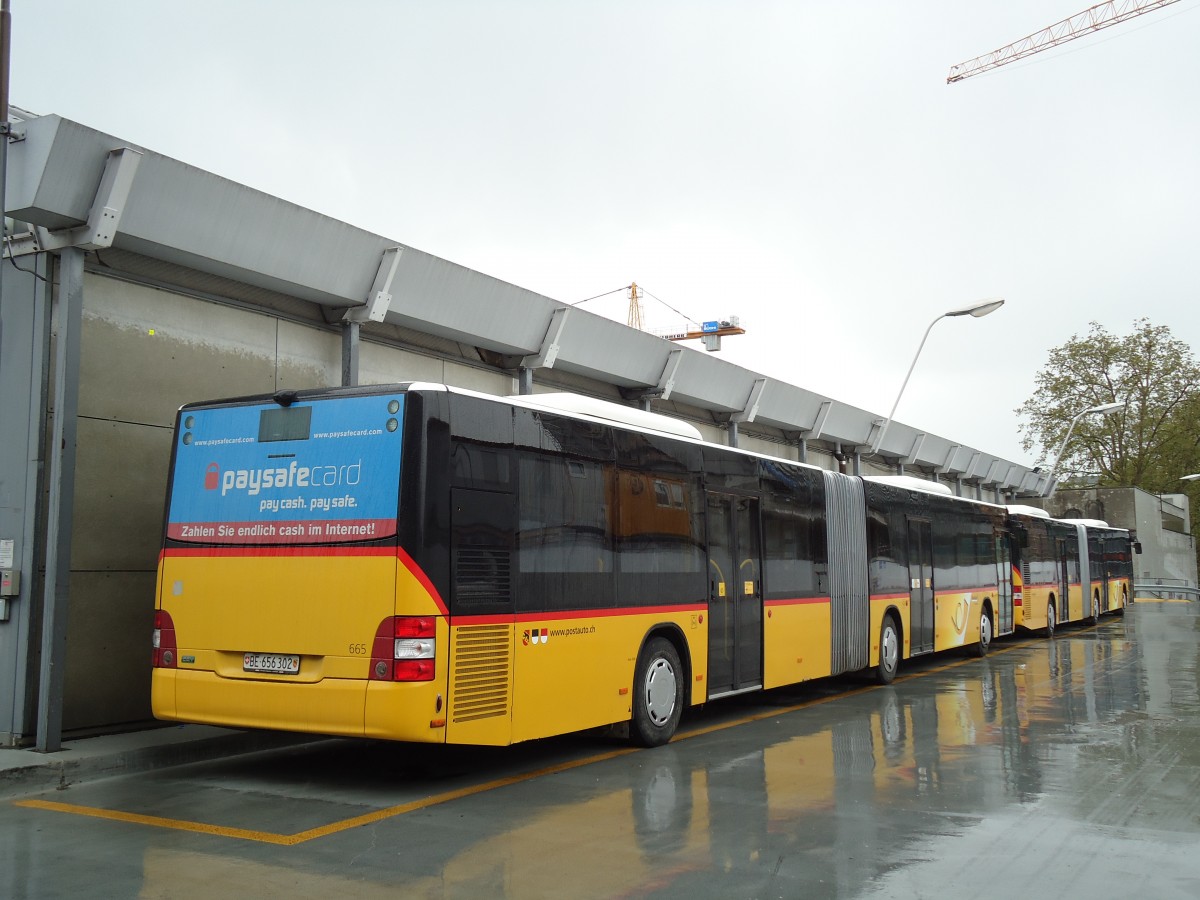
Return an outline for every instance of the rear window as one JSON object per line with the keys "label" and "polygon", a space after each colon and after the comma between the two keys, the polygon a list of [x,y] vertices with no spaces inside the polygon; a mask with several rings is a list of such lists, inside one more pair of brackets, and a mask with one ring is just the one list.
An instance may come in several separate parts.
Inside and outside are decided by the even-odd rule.
{"label": "rear window", "polygon": [[206,544],[320,544],[375,540],[396,535],[404,395],[337,397],[297,402],[287,408],[271,403],[183,410],[180,416],[168,507],[167,538],[176,541]]}

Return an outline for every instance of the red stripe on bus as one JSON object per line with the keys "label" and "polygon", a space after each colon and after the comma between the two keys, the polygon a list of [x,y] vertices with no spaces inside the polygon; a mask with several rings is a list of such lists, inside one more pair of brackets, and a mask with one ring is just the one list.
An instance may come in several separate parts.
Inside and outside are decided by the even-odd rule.
{"label": "red stripe on bus", "polygon": [[448,615],[448,608],[440,594],[429,578],[403,548],[398,546],[396,550],[396,555],[399,561],[419,582],[436,604],[443,617]]}
{"label": "red stripe on bus", "polygon": [[492,624],[508,624],[594,618],[608,618],[638,615],[651,615],[696,612],[707,612],[707,604],[694,604],[687,604],[635,607],[609,608],[590,610],[550,610],[538,612],[524,612],[517,614],[507,614],[464,616],[453,616],[452,625],[461,626]]}
{"label": "red stripe on bus", "polygon": [[389,546],[358,546],[348,547],[332,545],[307,546],[272,545],[268,546],[238,547],[166,548],[160,551],[160,560],[167,557],[274,558],[332,556],[396,556],[396,548]]}

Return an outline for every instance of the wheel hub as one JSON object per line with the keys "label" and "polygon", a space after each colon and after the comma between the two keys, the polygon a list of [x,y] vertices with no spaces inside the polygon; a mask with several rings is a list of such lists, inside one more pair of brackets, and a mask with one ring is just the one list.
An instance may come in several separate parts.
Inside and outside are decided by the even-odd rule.
{"label": "wheel hub", "polygon": [[668,661],[660,658],[651,665],[646,675],[646,705],[648,714],[655,725],[660,726],[669,721],[674,710],[677,689],[675,673]]}

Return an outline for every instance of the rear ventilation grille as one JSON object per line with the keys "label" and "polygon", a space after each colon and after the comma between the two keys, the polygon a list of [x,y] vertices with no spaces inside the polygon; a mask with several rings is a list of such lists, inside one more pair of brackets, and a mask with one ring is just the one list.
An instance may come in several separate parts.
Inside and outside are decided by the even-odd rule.
{"label": "rear ventilation grille", "polygon": [[455,597],[458,604],[509,603],[511,599],[511,555],[507,549],[495,549],[483,547],[462,546],[457,549],[455,576]]}
{"label": "rear ventilation grille", "polygon": [[453,648],[450,699],[451,721],[457,723],[509,715],[509,690],[512,648],[511,625],[487,625],[456,628]]}

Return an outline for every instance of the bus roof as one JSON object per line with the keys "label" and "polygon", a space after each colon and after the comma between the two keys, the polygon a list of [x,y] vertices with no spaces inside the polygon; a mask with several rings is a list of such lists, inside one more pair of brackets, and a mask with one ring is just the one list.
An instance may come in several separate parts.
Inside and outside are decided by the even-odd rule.
{"label": "bus roof", "polygon": [[954,493],[947,486],[924,479],[906,475],[885,475],[881,476],[863,476],[864,480],[874,482],[888,484],[912,490],[923,491],[953,497]]}
{"label": "bus roof", "polygon": [[554,392],[529,395],[507,396],[507,400],[515,405],[593,417],[648,430],[653,430],[699,441],[703,441],[703,436],[697,428],[689,423],[669,416],[630,407],[597,398],[562,392]]}
{"label": "bus roof", "polygon": [[1050,519],[1051,517],[1047,511],[1038,507],[1016,504],[1018,505],[1008,505],[1006,508],[1010,514],[1019,515],[1024,515],[1044,519]]}

